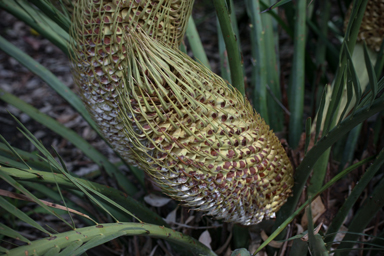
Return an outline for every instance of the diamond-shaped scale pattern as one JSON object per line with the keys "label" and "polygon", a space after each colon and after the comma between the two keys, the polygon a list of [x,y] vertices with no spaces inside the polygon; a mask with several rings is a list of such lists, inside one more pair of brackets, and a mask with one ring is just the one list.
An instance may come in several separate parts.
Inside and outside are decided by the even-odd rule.
{"label": "diamond-shaped scale pattern", "polygon": [[[100,4],[94,4],[89,8],[81,8],[75,15],[76,22],[72,32],[76,39],[74,43],[74,76],[90,111],[108,139],[119,153],[129,162],[137,165],[146,170],[168,195],[195,209],[204,211],[208,214],[225,221],[240,223],[246,225],[257,223],[263,219],[272,217],[290,195],[293,184],[293,169],[287,156],[278,139],[246,100],[234,89],[218,76],[177,49],[185,30],[183,26],[173,29],[180,24],[184,24],[190,13],[190,5],[184,8],[187,16],[175,15],[175,10],[186,1],[163,1],[149,12],[144,8],[140,9],[138,15],[151,14],[153,24],[145,19],[132,23],[135,12],[131,10],[140,6],[151,6],[152,2],[135,0],[130,2],[104,1]],[[117,19],[126,6],[132,6],[121,20]],[[153,26],[156,16],[157,20],[163,20],[162,26]],[[162,4],[167,11],[165,17],[161,11]],[[100,11],[113,4],[109,11]],[[165,29],[168,20],[172,29]]]}

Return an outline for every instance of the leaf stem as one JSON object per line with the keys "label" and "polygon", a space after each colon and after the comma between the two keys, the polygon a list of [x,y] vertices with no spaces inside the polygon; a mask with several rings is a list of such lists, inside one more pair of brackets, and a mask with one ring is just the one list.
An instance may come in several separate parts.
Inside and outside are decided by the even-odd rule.
{"label": "leaf stem", "polygon": [[230,13],[225,1],[221,0],[212,0],[218,17],[221,29],[223,35],[227,50],[229,63],[231,74],[232,85],[240,91],[243,96],[245,95],[245,88],[244,83],[245,85],[242,57],[240,53],[239,48],[237,44],[237,38],[233,29],[230,18]]}
{"label": "leaf stem", "polygon": [[205,52],[197,30],[193,19],[192,16],[190,16],[187,27],[186,34],[187,37],[193,53],[196,60],[204,65],[209,68],[210,68],[210,64],[207,57]]}
{"label": "leaf stem", "polygon": [[[355,112],[355,115],[348,118],[343,121],[322,137],[312,149],[307,154],[295,172],[295,185],[293,188],[293,194],[278,212],[274,227],[276,229],[294,212],[306,182],[308,179],[312,169],[319,157],[341,137],[366,119],[378,112],[384,110],[384,98],[379,98],[370,106],[366,106]],[[285,233],[283,232],[277,237],[280,241],[285,237]]]}
{"label": "leaf stem", "polygon": [[251,82],[252,84],[253,94],[252,99],[254,108],[259,112],[262,118],[269,124],[269,120],[267,102],[267,91],[266,87],[267,83],[267,78],[266,57],[265,32],[263,29],[260,13],[260,7],[258,1],[248,0],[246,1],[248,14],[251,20],[250,28],[251,30],[251,44],[253,45],[252,50],[252,78]]}
{"label": "leaf stem", "polygon": [[291,115],[290,114],[289,133],[289,143],[292,148],[297,148],[303,128],[304,93],[305,89],[304,79],[305,81],[305,55],[306,33],[306,11],[307,1],[300,0],[296,4],[295,19],[294,24],[295,28],[294,33],[294,52],[290,82],[289,95],[289,108]]}
{"label": "leaf stem", "polygon": [[183,249],[185,255],[198,255],[217,256],[214,252],[198,241],[191,237],[163,226],[141,223],[120,222],[118,223],[112,223],[100,224],[57,234],[55,234],[54,239],[40,239],[32,242],[28,245],[21,246],[8,251],[8,255],[30,255],[34,254],[39,255],[43,255],[51,249],[57,247],[63,249],[75,242],[79,242],[83,245],[74,249],[70,255],[80,255],[86,252],[87,250],[122,236],[144,236],[163,239],[178,245]]}

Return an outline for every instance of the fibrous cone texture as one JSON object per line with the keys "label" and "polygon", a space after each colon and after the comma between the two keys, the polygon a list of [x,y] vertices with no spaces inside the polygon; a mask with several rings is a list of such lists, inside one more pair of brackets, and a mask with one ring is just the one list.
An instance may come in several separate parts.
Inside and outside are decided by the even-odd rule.
{"label": "fibrous cone texture", "polygon": [[[358,35],[358,41],[366,41],[368,47],[375,51],[379,52],[384,36],[384,0],[370,0],[367,4],[365,12],[363,17]],[[352,3],[346,15],[344,26],[344,31],[347,28],[350,18],[353,6],[353,3]]]}
{"label": "fibrous cone texture", "polygon": [[77,0],[75,4],[75,10],[73,14],[71,33],[73,38],[72,47],[74,52],[72,59],[75,66],[73,72],[75,82],[80,87],[83,100],[92,115],[107,139],[129,164],[137,165],[131,148],[126,145],[132,140],[123,134],[124,124],[117,114],[120,108],[118,98],[119,90],[124,88],[124,69],[127,59],[127,50],[129,46],[125,38],[129,30],[133,30],[140,27],[154,38],[172,48],[177,48],[182,41],[185,33],[187,19],[191,12],[193,1],[178,0],[170,1],[152,1],[136,0],[132,1],[122,0]]}
{"label": "fibrous cone texture", "polygon": [[[75,39],[73,45],[74,76],[85,102],[107,138],[129,163],[133,163],[146,170],[167,194],[189,206],[225,221],[248,225],[258,223],[264,218],[271,218],[291,193],[293,169],[287,156],[278,139],[242,95],[218,76],[177,49],[184,35],[185,27],[193,1],[131,1],[122,6],[120,1],[103,1],[98,2],[80,1],[77,5],[88,8],[75,8],[72,34]],[[150,13],[152,21],[136,17],[134,13],[144,13]],[[114,12],[101,11],[113,4]],[[110,23],[103,22],[106,17],[118,22]],[[123,19],[117,18],[128,8]],[[89,16],[96,21],[89,23]],[[181,14],[176,11],[183,6]],[[118,34],[111,33],[121,28]],[[164,21],[160,27],[158,20]],[[150,5],[151,11],[146,10]]]}

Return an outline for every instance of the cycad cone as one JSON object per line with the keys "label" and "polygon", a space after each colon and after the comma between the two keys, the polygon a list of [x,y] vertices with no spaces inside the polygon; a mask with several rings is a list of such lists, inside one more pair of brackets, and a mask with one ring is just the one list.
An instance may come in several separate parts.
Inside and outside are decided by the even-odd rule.
{"label": "cycad cone", "polygon": [[[361,41],[365,40],[368,46],[374,51],[379,52],[383,40],[384,34],[384,0],[370,0],[367,4],[366,8],[361,24],[357,40]],[[344,27],[345,32],[350,20],[351,12],[352,14],[353,2],[350,6],[345,18]]]}
{"label": "cycad cone", "polygon": [[[367,4],[358,34],[357,41],[352,54],[352,61],[355,68],[356,75],[359,80],[361,92],[364,92],[369,82],[369,78],[367,70],[365,67],[365,61],[363,41],[365,41],[368,47],[369,58],[373,66],[376,64],[377,58],[377,52],[379,52],[384,36],[384,0],[370,0]],[[337,118],[339,120],[349,100],[348,96],[347,83],[344,83],[343,93],[341,97]],[[332,85],[327,85],[328,89],[326,97],[325,107],[323,113],[322,130],[325,120],[325,119],[332,95]],[[344,31],[346,31],[348,26],[353,8],[353,3],[351,3],[345,17],[344,27]],[[343,118],[345,118],[355,106],[356,102],[356,97],[353,89],[353,95]],[[313,131],[317,128],[313,125]]]}
{"label": "cycad cone", "polygon": [[193,1],[108,1],[97,0],[93,1],[80,1],[75,9],[72,32],[74,39],[73,47],[74,76],[89,110],[108,139],[129,163],[136,164],[148,172],[167,194],[187,205],[223,220],[248,225],[258,223],[264,218],[272,217],[291,193],[293,169],[278,139],[251,106],[236,90],[232,89],[219,77],[177,49],[183,37]]}
{"label": "cycad cone", "polygon": [[[373,66],[376,64],[377,58],[377,53],[379,52],[384,36],[384,0],[370,0],[367,4],[357,38],[357,42],[352,55],[352,61],[361,87],[361,91],[364,92],[369,82],[369,78],[367,70],[365,67],[359,69],[360,64],[365,62],[363,41],[365,41],[368,47],[369,58]],[[340,103],[339,113],[338,117],[340,117],[348,101],[347,89],[345,85],[342,99]],[[353,6],[352,2],[346,15],[344,25],[344,31],[346,31],[350,18]],[[355,105],[356,99],[354,94],[352,100],[346,112],[349,113]]]}

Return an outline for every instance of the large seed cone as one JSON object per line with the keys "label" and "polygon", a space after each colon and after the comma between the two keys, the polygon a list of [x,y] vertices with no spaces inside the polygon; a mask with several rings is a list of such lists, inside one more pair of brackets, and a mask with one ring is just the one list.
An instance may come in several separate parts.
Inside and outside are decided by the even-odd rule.
{"label": "large seed cone", "polygon": [[[86,61],[88,57],[94,58],[87,50],[90,46],[78,47],[75,52],[81,57],[73,59],[79,68],[75,69],[75,78],[96,118],[100,118],[100,124],[108,138],[112,141],[118,151],[129,161],[134,162],[149,173],[168,195],[193,207],[225,221],[248,225],[257,223],[264,218],[272,217],[290,195],[293,184],[293,169],[278,139],[251,106],[238,92],[227,85],[225,81],[166,42],[155,37],[144,28],[135,27],[122,31],[120,44],[115,48],[120,57],[118,64],[111,65],[110,63]],[[103,75],[109,83],[101,83]],[[107,51],[102,51],[107,56],[114,56]],[[109,85],[110,91],[104,89],[105,84]],[[91,71],[89,75],[83,70],[87,68]],[[118,82],[113,81],[113,76],[118,77]],[[110,117],[116,124],[107,121]]]}
{"label": "large seed cone", "polygon": [[[367,4],[366,8],[358,35],[358,41],[365,40],[368,46],[373,50],[378,52],[382,43],[384,36],[384,0],[370,0]],[[345,17],[344,30],[346,30],[352,12],[353,4],[351,4],[349,9]]]}
{"label": "large seed cone", "polygon": [[[357,39],[357,43],[352,54],[352,63],[355,67],[359,67],[364,61],[365,56],[364,49],[362,42],[363,41],[367,42],[369,58],[372,64],[375,65],[377,58],[377,53],[380,49],[384,36],[384,0],[370,0],[367,4],[358,34]],[[348,94],[351,92],[347,89],[347,81],[345,81],[342,95],[339,102],[339,109],[337,115],[337,121],[341,118],[347,103],[348,105],[344,117],[345,118],[355,106],[356,102],[356,96],[354,91],[352,97]],[[366,68],[356,68],[356,72],[359,82],[361,91],[364,92],[369,82],[369,76]],[[325,107],[323,113],[325,115],[329,106],[332,95],[332,90],[330,84],[328,89],[326,97]],[[348,26],[353,8],[353,4],[352,2],[345,17],[344,27],[344,31],[346,31]],[[325,120],[323,115],[321,130],[323,128]],[[311,128],[315,130],[315,125]]]}
{"label": "large seed cone", "polygon": [[128,32],[139,28],[144,30],[154,38],[172,48],[177,48],[182,41],[185,33],[187,21],[191,13],[194,0],[155,0],[151,1],[137,0],[77,0],[75,6],[72,22],[71,34],[74,40],[71,45],[74,53],[72,59],[74,64],[73,71],[74,79],[81,91],[83,101],[108,140],[130,164],[137,165],[131,149],[128,145],[131,139],[125,136],[123,132],[124,126],[121,119],[116,118],[119,107],[119,102],[116,98],[118,94],[117,89],[122,89],[124,85],[123,78],[125,74],[122,70],[125,65],[128,45],[124,37]]}
{"label": "large seed cone", "polygon": [[263,219],[273,216],[290,194],[293,182],[291,165],[278,139],[251,106],[236,90],[229,88],[225,81],[181,52],[169,48],[150,38],[144,33],[138,31],[126,36],[130,47],[127,54],[127,86],[119,93],[122,102],[120,116],[125,122],[127,137],[134,138],[146,138],[146,143],[137,139],[133,144],[140,152],[147,152],[146,157],[137,159],[162,187],[165,192],[174,198],[218,218],[247,225],[257,223]]}

